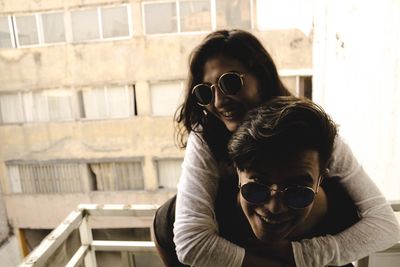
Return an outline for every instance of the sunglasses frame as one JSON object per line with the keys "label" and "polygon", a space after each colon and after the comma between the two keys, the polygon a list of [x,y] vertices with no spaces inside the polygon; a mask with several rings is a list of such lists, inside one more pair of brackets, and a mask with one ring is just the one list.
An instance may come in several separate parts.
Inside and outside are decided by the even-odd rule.
{"label": "sunglasses frame", "polygon": [[[209,104],[203,104],[198,101],[196,96],[196,103],[201,106],[204,107],[205,107],[213,103],[214,99],[214,93],[213,88],[215,88],[217,84],[219,89],[224,95],[234,95],[236,94],[243,88],[244,84],[244,79],[243,79],[245,75],[237,72],[229,71],[230,72],[226,72],[219,76],[216,83],[209,85],[211,84],[204,83],[200,83],[194,86],[191,92],[191,94],[194,94],[195,90],[200,86],[205,86],[210,89],[211,93],[212,93],[212,97]],[[237,93],[231,94],[229,92],[225,92],[220,85],[221,79],[228,74],[233,74],[237,75],[240,79],[241,84],[240,88]]]}
{"label": "sunglasses frame", "polygon": [[241,185],[239,180],[239,182],[238,187],[243,198],[248,202],[255,205],[259,205],[268,202],[269,200],[264,201],[256,203],[248,200],[247,199],[243,194],[241,188],[245,185],[250,183],[254,183],[259,185],[269,190],[270,194],[272,192],[281,193],[285,194],[288,188],[295,187],[307,188],[307,189],[311,190],[314,194],[314,198],[312,202],[308,205],[302,208],[299,208],[288,205],[285,202],[285,205],[292,209],[300,210],[305,208],[312,204],[315,199],[315,197],[318,193],[318,189],[322,180],[321,174],[318,178],[317,183],[317,187],[315,191],[314,188],[307,186],[298,185],[288,186],[282,189],[273,189],[269,186],[255,181],[250,181],[242,185]]}

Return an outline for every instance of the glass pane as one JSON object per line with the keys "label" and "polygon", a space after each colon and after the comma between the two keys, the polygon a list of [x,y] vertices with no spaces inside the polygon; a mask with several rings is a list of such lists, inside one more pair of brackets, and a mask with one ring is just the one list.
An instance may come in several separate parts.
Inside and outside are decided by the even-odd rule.
{"label": "glass pane", "polygon": [[29,114],[32,113],[33,121],[48,121],[49,119],[49,109],[47,108],[48,104],[47,103],[46,96],[43,91],[38,91],[40,92],[34,92],[32,95],[32,102]]}
{"label": "glass pane", "polygon": [[125,87],[114,87],[110,88],[107,88],[107,99],[109,110],[109,117],[128,117],[130,114],[129,109],[129,105],[130,99],[133,99],[127,96],[127,91]]}
{"label": "glass pane", "polygon": [[102,18],[103,36],[105,38],[110,38],[114,37],[129,36],[128,16],[127,9],[126,5],[121,7],[102,8],[101,11]]}
{"label": "glass pane", "polygon": [[206,31],[211,29],[211,20],[210,5],[210,1],[186,1],[180,3],[180,12],[181,30],[182,32],[189,31]]}
{"label": "glass pane", "polygon": [[65,35],[64,18],[64,14],[61,12],[57,13],[42,14],[42,19],[44,38],[44,42],[47,43],[65,42]]}
{"label": "glass pane", "polygon": [[9,27],[8,17],[0,17],[0,48],[12,48],[12,44]]}
{"label": "glass pane", "polygon": [[217,28],[223,28],[227,27],[230,28],[251,28],[250,0],[238,0],[234,1],[228,0],[216,0],[217,6],[216,5],[217,20]]}
{"label": "glass pane", "polygon": [[34,15],[30,15],[26,16],[20,16],[16,17],[16,22],[17,26],[18,34],[19,45],[24,46],[22,45],[27,45],[38,44],[38,36],[36,20]]}
{"label": "glass pane", "polygon": [[82,94],[83,98],[84,112],[84,117],[87,118],[105,118],[107,115],[107,108],[105,98],[105,92],[104,88],[97,88],[99,89],[94,89],[84,90]]}
{"label": "glass pane", "polygon": [[171,33],[177,31],[176,12],[176,3],[158,3],[156,4],[147,4],[144,6],[145,26],[147,34],[162,33]]}
{"label": "glass pane", "polygon": [[54,121],[60,121],[73,120],[74,116],[73,117],[72,100],[72,95],[71,91],[65,90],[45,90],[45,94],[47,98],[48,108],[49,120]]}
{"label": "glass pane", "polygon": [[80,41],[96,39],[100,38],[99,32],[98,17],[97,9],[90,9],[88,10],[79,10],[71,12],[72,31],[73,35],[73,41]]}
{"label": "glass pane", "polygon": [[23,122],[24,120],[22,102],[19,94],[2,94],[4,95],[0,95],[0,106],[2,122],[5,123],[10,123]]}
{"label": "glass pane", "polygon": [[154,116],[172,116],[175,112],[178,106],[182,92],[181,83],[179,82],[172,82],[168,83],[151,84],[151,96],[152,112]]}
{"label": "glass pane", "polygon": [[170,188],[175,189],[177,186],[181,173],[181,169],[182,159],[166,159],[162,160],[158,160],[157,162],[157,166],[159,182],[159,188]]}

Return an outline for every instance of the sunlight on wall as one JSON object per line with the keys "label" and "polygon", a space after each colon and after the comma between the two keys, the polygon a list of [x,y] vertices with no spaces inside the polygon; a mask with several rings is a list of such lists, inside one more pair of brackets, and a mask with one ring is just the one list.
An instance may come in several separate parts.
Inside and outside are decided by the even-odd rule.
{"label": "sunlight on wall", "polygon": [[377,183],[388,199],[400,199],[400,130],[400,49],[400,34],[398,30],[400,23],[400,2],[387,0],[377,3],[373,1],[315,1],[314,60],[313,98],[324,106],[327,110],[340,125],[340,133],[347,140],[356,156],[373,180]]}

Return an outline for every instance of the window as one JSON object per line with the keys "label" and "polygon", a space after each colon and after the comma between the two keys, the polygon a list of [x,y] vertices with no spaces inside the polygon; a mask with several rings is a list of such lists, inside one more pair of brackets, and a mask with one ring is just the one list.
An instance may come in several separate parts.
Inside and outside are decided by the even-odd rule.
{"label": "window", "polygon": [[97,8],[82,10],[71,11],[71,18],[73,38],[74,41],[82,41],[96,39],[100,39],[100,30],[98,24],[98,11]]}
{"label": "window", "polygon": [[142,164],[140,160],[135,162],[113,162],[93,163],[89,163],[90,170],[95,181],[95,190],[102,191],[132,190],[144,190],[144,179],[143,175]]}
{"label": "window", "polygon": [[24,164],[8,165],[8,171],[12,192],[17,193],[63,193],[82,192],[81,181],[81,175],[78,163],[39,163],[37,164]]}
{"label": "window", "polygon": [[247,28],[247,29],[251,28],[251,9],[249,0],[238,0],[234,1],[228,0],[216,0],[216,16],[217,24],[218,28],[225,28],[229,27],[234,28]]}
{"label": "window", "polygon": [[69,121],[78,117],[76,103],[76,94],[74,90],[60,89],[53,89],[51,90],[45,90],[36,92],[28,92],[6,93],[0,94],[0,99],[1,123],[16,123],[29,122],[52,121]]}
{"label": "window", "polygon": [[41,15],[42,22],[44,43],[52,43],[65,42],[66,38],[65,37],[64,16],[64,12],[55,12],[53,13],[45,13]]}
{"label": "window", "polygon": [[1,122],[4,123],[20,123],[25,121],[24,112],[23,106],[22,95],[21,93],[2,93],[4,94],[0,94],[0,102],[1,118]]}
{"label": "window", "polygon": [[301,97],[305,97],[311,99],[312,99],[312,76],[290,75],[292,76],[280,76],[281,80],[286,87],[290,92],[296,96]]}
{"label": "window", "polygon": [[202,1],[180,1],[180,21],[181,31],[184,32],[198,31],[211,30],[211,20],[210,1],[208,0]]}
{"label": "window", "polygon": [[39,43],[38,31],[37,20],[37,16],[35,15],[24,15],[22,16],[16,16],[15,18],[17,33],[17,38],[18,46],[21,46],[34,45]]}
{"label": "window", "polygon": [[127,4],[122,6],[110,7],[100,7],[88,9],[76,10],[71,12],[72,32],[74,42],[75,41],[83,41],[105,39],[111,38],[130,37],[130,32],[128,10]]}
{"label": "window", "polygon": [[17,39],[17,46],[26,46],[42,44],[49,43],[54,43],[65,42],[64,12],[53,12],[51,13],[47,13],[15,16],[16,31]]}
{"label": "window", "polygon": [[181,172],[182,159],[158,159],[160,160],[156,160],[158,179],[159,184],[159,188],[161,188],[176,189],[179,179]]}
{"label": "window", "polygon": [[0,17],[0,48],[11,48],[14,46],[13,43],[12,26],[10,17],[6,16],[8,17]]}
{"label": "window", "polygon": [[57,89],[52,90],[47,90],[36,92],[24,93],[24,100],[26,108],[26,115],[27,121],[67,121],[75,119],[77,117],[75,114],[75,104],[76,102],[75,93],[73,90]]}
{"label": "window", "polygon": [[190,32],[209,31],[218,28],[251,28],[251,0],[238,0],[234,1],[228,0],[177,0],[170,1],[143,3],[144,22],[145,33],[150,34],[179,33]]}
{"label": "window", "polygon": [[126,6],[121,6],[117,7],[105,7],[101,8],[102,12],[103,38],[110,38],[124,36],[129,36],[129,28],[127,8]]}
{"label": "window", "polygon": [[177,32],[178,28],[177,29],[176,10],[176,2],[166,2],[164,3],[146,3],[144,6],[145,28],[146,33],[150,34],[159,33],[168,33]]}
{"label": "window", "polygon": [[164,82],[160,83],[151,84],[150,89],[151,87],[151,94],[152,114],[155,116],[170,116],[174,115],[175,111],[176,111],[181,99],[181,95],[183,91],[183,82]]}
{"label": "window", "polygon": [[128,86],[113,86],[115,87],[108,86],[110,87],[94,88],[90,88],[82,90],[83,114],[84,118],[96,119],[107,118],[112,118],[127,117],[134,116],[134,95],[133,88]]}

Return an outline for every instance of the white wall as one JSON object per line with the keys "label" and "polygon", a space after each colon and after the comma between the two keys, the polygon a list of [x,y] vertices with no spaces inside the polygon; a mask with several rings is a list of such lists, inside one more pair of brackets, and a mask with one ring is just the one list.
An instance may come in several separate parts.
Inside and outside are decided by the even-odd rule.
{"label": "white wall", "polygon": [[7,242],[3,244],[4,245],[0,247],[0,258],[1,266],[4,267],[14,267],[18,265],[19,264],[21,260],[21,256],[19,251],[17,239],[15,236],[13,236],[9,238]]}
{"label": "white wall", "polygon": [[350,144],[356,156],[373,179],[383,191],[388,199],[400,199],[400,30],[400,0],[384,0],[380,1],[364,0],[341,1],[327,0],[323,1],[314,0],[314,38],[313,65],[314,69],[313,92],[313,99],[323,105],[326,109],[340,125],[340,133]]}

